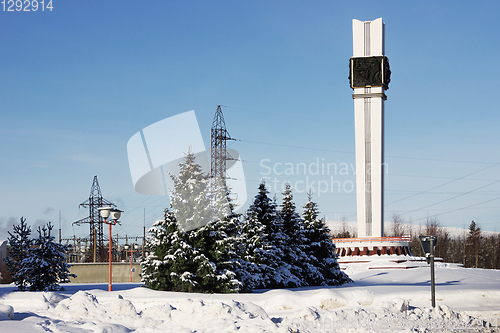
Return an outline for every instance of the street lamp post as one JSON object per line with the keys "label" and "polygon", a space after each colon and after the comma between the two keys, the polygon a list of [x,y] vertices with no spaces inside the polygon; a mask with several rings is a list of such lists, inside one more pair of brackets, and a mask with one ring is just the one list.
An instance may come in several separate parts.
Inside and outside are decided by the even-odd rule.
{"label": "street lamp post", "polygon": [[[99,208],[100,214],[104,219],[105,223],[109,225],[109,279],[108,292],[112,291],[112,264],[111,266],[112,258],[112,233],[111,235],[112,226],[117,224],[122,212],[124,212],[120,210],[112,207],[103,207]],[[109,216],[112,221],[108,222],[107,220]]]}
{"label": "street lamp post", "polygon": [[435,281],[434,260],[435,254],[434,249],[436,245],[437,240],[437,236],[419,236],[420,243],[425,254],[427,262],[430,264],[431,272],[431,303],[433,308],[435,308]]}
{"label": "street lamp post", "polygon": [[[132,282],[132,267],[133,257],[133,253],[138,251],[139,247],[139,245],[138,244],[134,244],[130,245],[126,244],[124,246],[126,252],[130,252],[130,278],[129,282]],[[130,249],[130,250],[127,249],[131,248]]]}

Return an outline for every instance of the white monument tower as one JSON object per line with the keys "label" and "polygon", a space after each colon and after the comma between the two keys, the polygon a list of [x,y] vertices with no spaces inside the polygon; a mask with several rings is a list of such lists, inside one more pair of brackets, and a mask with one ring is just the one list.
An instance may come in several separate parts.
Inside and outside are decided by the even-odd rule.
{"label": "white monument tower", "polygon": [[[356,181],[357,195],[357,216],[358,238],[341,238],[332,240],[336,246],[336,253],[341,257],[347,257],[391,255],[406,256],[411,255],[409,248],[410,236],[396,237],[384,237],[383,195],[384,159],[384,103],[386,99],[385,91],[388,87],[391,72],[384,48],[384,24],[381,18],[371,21],[365,21],[353,20],[353,56],[350,60],[350,72],[349,79],[353,92],[355,120]],[[353,259],[340,259],[338,263],[349,262]]]}
{"label": "white monument tower", "polygon": [[384,152],[384,102],[386,98],[385,91],[388,87],[390,72],[384,48],[384,24],[381,18],[371,21],[365,21],[353,20],[353,56],[350,60],[350,81],[353,92],[355,120],[356,181],[357,191],[357,224],[359,237],[382,237],[384,232],[383,200]]}

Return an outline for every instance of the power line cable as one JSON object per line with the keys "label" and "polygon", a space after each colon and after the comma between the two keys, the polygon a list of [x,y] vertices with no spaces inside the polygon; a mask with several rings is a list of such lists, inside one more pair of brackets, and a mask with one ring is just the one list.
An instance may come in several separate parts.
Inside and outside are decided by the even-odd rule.
{"label": "power line cable", "polygon": [[[331,123],[343,125],[355,125],[351,122],[345,122],[331,121],[327,120],[308,117],[304,117],[296,116],[288,114],[281,114],[277,113],[251,109],[229,106],[220,105],[227,108],[239,110],[265,114],[289,118],[294,118],[304,120],[320,122],[325,123]],[[391,128],[391,131],[419,133],[421,134],[441,136],[455,137],[470,138],[475,138],[493,140],[500,140],[500,138],[478,136],[474,136],[457,134],[451,134],[421,131],[418,131],[411,129]],[[300,111],[303,112],[303,110]]]}
{"label": "power line cable", "polygon": [[[439,179],[458,179],[454,177],[436,176],[430,176],[418,175],[400,174],[388,173],[387,176],[406,177],[420,178]],[[492,179],[474,178],[470,178],[466,180],[477,181],[495,181],[499,179]]]}
{"label": "power line cable", "polygon": [[[431,216],[430,217],[435,217],[446,214],[462,210],[470,208],[476,206],[486,203],[498,200],[500,200],[500,197],[496,197],[496,198],[484,201],[478,203],[463,207],[454,209],[449,211],[437,214],[435,214]],[[412,221],[417,221],[422,220],[428,218],[428,217],[423,217],[425,218],[422,218],[414,220]]]}
{"label": "power line cable", "polygon": [[[500,163],[496,163],[481,169],[458,178],[456,178],[450,181],[445,183],[426,190],[420,192],[401,199],[392,202],[385,205],[383,206],[388,206],[401,201],[426,193],[441,187],[448,185],[457,181],[478,173],[497,165]],[[494,183],[498,182],[499,181],[495,181]]]}
{"label": "power line cable", "polygon": [[348,154],[354,154],[354,152],[343,151],[337,150],[326,149],[309,147],[298,146],[290,145],[278,144],[274,143],[262,142],[248,140],[238,139],[236,141],[251,143],[258,144],[266,145],[283,147],[292,148],[321,151],[332,152]]}
{"label": "power line cable", "polygon": [[324,123],[330,123],[342,125],[354,125],[354,123],[346,122],[331,121],[329,120],[306,117],[297,116],[289,114],[282,114],[276,113],[257,110],[248,109],[244,108],[228,106],[221,105],[221,106],[232,109],[247,111],[256,113],[260,113],[270,115],[287,118],[292,118],[296,119],[312,121]]}
{"label": "power line cable", "polygon": [[[327,149],[301,146],[289,145],[274,143],[254,141],[250,140],[238,139],[236,141],[258,144],[291,148],[320,151],[340,153],[353,155],[356,153],[351,151],[346,151]],[[391,155],[386,155],[386,157],[393,158],[415,160],[429,161],[440,162],[459,163],[470,164],[489,164],[492,166],[500,164],[500,163],[496,162],[486,162],[470,161],[456,160],[436,159],[428,158],[414,157]]]}

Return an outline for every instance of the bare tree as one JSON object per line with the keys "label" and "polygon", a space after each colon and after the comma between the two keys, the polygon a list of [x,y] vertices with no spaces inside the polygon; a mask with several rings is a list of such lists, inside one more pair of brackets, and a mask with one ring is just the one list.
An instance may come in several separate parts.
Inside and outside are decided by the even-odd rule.
{"label": "bare tree", "polygon": [[440,224],[438,220],[434,217],[427,217],[425,231],[427,235],[430,235],[439,236],[440,232]]}
{"label": "bare tree", "polygon": [[393,224],[392,229],[392,235],[396,237],[400,237],[405,235],[407,233],[406,231],[405,222],[404,220],[399,213],[395,212],[392,216],[392,220]]}
{"label": "bare tree", "polygon": [[345,217],[343,217],[342,222],[342,227],[340,231],[338,233],[334,234],[334,238],[351,238],[355,237],[354,231],[353,233],[348,226],[347,221]]}

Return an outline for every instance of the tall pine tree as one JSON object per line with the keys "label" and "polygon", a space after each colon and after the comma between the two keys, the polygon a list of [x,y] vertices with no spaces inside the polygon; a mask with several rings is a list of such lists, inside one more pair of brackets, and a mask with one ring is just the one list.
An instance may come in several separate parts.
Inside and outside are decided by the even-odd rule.
{"label": "tall pine tree", "polygon": [[341,271],[337,261],[337,256],[335,253],[335,246],[332,242],[330,236],[330,230],[326,225],[324,219],[318,219],[319,211],[316,203],[312,201],[312,196],[310,192],[308,194],[308,201],[303,207],[303,226],[306,246],[304,250],[309,259],[307,263],[306,270],[307,271],[306,280],[309,285],[340,285],[352,281],[345,273]]}
{"label": "tall pine tree", "polygon": [[69,247],[55,242],[55,238],[51,233],[54,226],[49,222],[47,226],[39,227],[38,230],[39,237],[33,240],[33,245],[28,251],[28,256],[22,260],[20,269],[18,274],[24,276],[28,285],[28,290],[33,291],[58,291],[65,290],[58,284],[61,282],[68,282],[70,277],[76,277],[76,274],[70,274],[69,269],[70,265],[66,262],[66,258],[65,254]]}
{"label": "tall pine tree", "polygon": [[203,173],[200,165],[195,162],[195,155],[190,151],[180,165],[180,171],[177,176],[171,175],[174,183],[174,188],[170,190],[171,208],[165,212],[165,220],[157,222],[150,231],[151,236],[148,242],[152,250],[150,256],[144,261],[143,268],[144,274],[143,281],[153,289],[197,292],[234,292],[239,290],[241,284],[234,278],[235,274],[231,269],[233,255],[232,245],[226,232],[230,233],[229,221],[221,221],[219,213],[229,208],[217,204],[219,198],[211,200],[209,189],[209,176]]}
{"label": "tall pine tree", "polygon": [[209,223],[212,219],[214,213],[210,198],[209,187],[210,179],[208,175],[204,173],[200,165],[195,162],[196,157],[194,153],[188,151],[183,162],[179,164],[180,170],[177,176],[170,174],[174,184],[174,188],[170,190],[170,203],[171,209],[175,216],[180,228],[186,231],[192,230],[203,226]]}
{"label": "tall pine tree", "polygon": [[9,241],[10,247],[9,256],[4,259],[8,270],[11,275],[16,286],[22,291],[27,288],[27,277],[24,275],[19,273],[22,261],[29,256],[29,249],[33,242],[30,237],[31,233],[31,228],[27,225],[25,217],[20,217],[20,225],[13,225],[13,233],[9,232],[8,243]]}
{"label": "tall pine tree", "polygon": [[151,252],[142,263],[143,269],[143,282],[152,289],[185,292],[203,292],[207,291],[206,280],[203,275],[213,275],[213,269],[208,259],[189,243],[189,236],[187,232],[179,229],[175,216],[168,208],[164,213],[164,220],[157,221],[148,231],[151,235],[148,239],[148,246]]}
{"label": "tall pine tree", "polygon": [[246,254],[245,258],[252,263],[257,265],[251,273],[253,278],[256,282],[257,288],[274,288],[295,287],[300,285],[300,280],[291,272],[290,265],[285,258],[287,249],[286,244],[288,237],[283,228],[283,220],[275,202],[268,195],[269,193],[264,182],[259,185],[259,191],[254,200],[247,211],[246,217],[241,226],[242,233],[241,234],[242,239],[246,239]]}
{"label": "tall pine tree", "polygon": [[[237,280],[234,271],[236,264],[235,240],[237,229],[238,217],[233,211],[233,206],[230,197],[229,189],[222,184],[216,184],[215,188],[210,188],[207,181],[200,186],[200,190],[207,192],[208,203],[209,207],[205,209],[209,217],[209,221],[203,226],[189,232],[189,242],[209,261],[213,268],[214,272],[209,274],[205,277],[205,289],[209,292],[220,292],[227,293],[239,291],[242,287],[241,282]],[[208,175],[204,175],[208,181]]]}
{"label": "tall pine tree", "polygon": [[241,281],[243,287],[242,291],[248,291],[255,289],[264,288],[270,284],[269,278],[266,273],[266,263],[267,253],[265,249],[267,246],[264,242],[263,232],[264,228],[263,224],[255,218],[255,212],[249,212],[245,217],[242,222],[238,224],[238,232],[235,239],[236,255],[235,272],[238,280]]}
{"label": "tall pine tree", "polygon": [[280,245],[284,254],[285,265],[281,267],[282,271],[291,273],[286,287],[298,287],[307,285],[307,283],[304,279],[305,272],[303,268],[309,265],[309,259],[304,251],[306,244],[305,245],[306,240],[304,235],[304,231],[301,227],[301,218],[297,212],[293,198],[291,186],[290,184],[285,184],[285,191],[282,193],[283,199],[279,216],[281,216],[284,236]]}
{"label": "tall pine tree", "polygon": [[278,286],[282,279],[276,269],[276,264],[282,260],[282,255],[273,243],[273,237],[277,231],[275,224],[277,213],[276,207],[268,196],[268,192],[264,183],[259,184],[259,191],[254,200],[247,211],[243,220],[239,225],[239,230],[237,242],[238,246],[239,266],[236,270],[239,279],[247,289],[253,289],[266,288]]}
{"label": "tall pine tree", "polygon": [[481,234],[481,230],[479,226],[473,220],[469,226],[469,232],[467,236],[466,243],[466,262],[465,267],[479,267],[479,257],[481,249],[481,245],[483,238]]}

